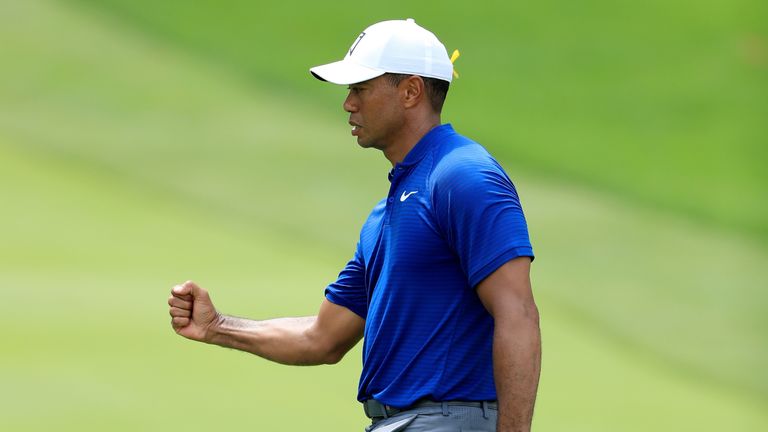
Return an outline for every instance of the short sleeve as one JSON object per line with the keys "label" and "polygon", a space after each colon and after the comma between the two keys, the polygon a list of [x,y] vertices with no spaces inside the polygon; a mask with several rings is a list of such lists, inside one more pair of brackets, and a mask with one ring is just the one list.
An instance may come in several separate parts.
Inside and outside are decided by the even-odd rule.
{"label": "short sleeve", "polygon": [[443,159],[433,173],[432,199],[438,223],[447,241],[457,254],[470,284],[473,288],[507,261],[522,256],[534,257],[526,222],[517,192],[512,182],[494,159],[486,153],[479,157],[473,153],[469,158],[459,152]]}
{"label": "short sleeve", "polygon": [[325,295],[328,300],[333,303],[347,308],[364,319],[366,319],[367,313],[367,298],[365,286],[365,267],[363,262],[359,242],[354,255],[340,273],[336,281],[327,286],[325,290]]}

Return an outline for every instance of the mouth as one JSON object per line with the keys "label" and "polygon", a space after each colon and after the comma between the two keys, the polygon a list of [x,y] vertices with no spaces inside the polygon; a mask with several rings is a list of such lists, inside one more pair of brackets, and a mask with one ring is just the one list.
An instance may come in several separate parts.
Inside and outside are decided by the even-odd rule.
{"label": "mouth", "polygon": [[354,122],[350,121],[349,122],[349,123],[351,127],[351,134],[356,137],[362,127],[358,124]]}

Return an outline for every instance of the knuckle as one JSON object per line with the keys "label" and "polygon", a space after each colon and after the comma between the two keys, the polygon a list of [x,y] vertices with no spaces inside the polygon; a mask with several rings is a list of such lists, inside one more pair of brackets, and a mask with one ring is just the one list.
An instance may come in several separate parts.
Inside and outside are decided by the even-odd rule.
{"label": "knuckle", "polygon": [[171,315],[175,317],[188,317],[192,314],[189,310],[175,307],[171,309]]}

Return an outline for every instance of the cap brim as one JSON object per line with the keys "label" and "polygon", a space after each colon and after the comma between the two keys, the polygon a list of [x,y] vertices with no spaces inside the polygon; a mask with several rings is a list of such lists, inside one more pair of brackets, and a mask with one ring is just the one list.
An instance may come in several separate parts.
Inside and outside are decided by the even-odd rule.
{"label": "cap brim", "polygon": [[375,78],[384,74],[385,72],[380,70],[374,69],[348,61],[342,60],[336,62],[314,67],[310,69],[311,74],[320,80],[342,85],[346,85],[353,84],[369,80]]}

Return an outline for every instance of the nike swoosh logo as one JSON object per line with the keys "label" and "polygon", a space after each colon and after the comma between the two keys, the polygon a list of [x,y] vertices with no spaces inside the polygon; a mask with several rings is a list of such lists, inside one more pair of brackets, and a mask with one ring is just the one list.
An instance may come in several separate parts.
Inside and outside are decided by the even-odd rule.
{"label": "nike swoosh logo", "polygon": [[406,194],[406,193],[404,190],[400,198],[400,201],[403,202],[407,199],[412,195],[418,192],[419,191],[413,191]]}

